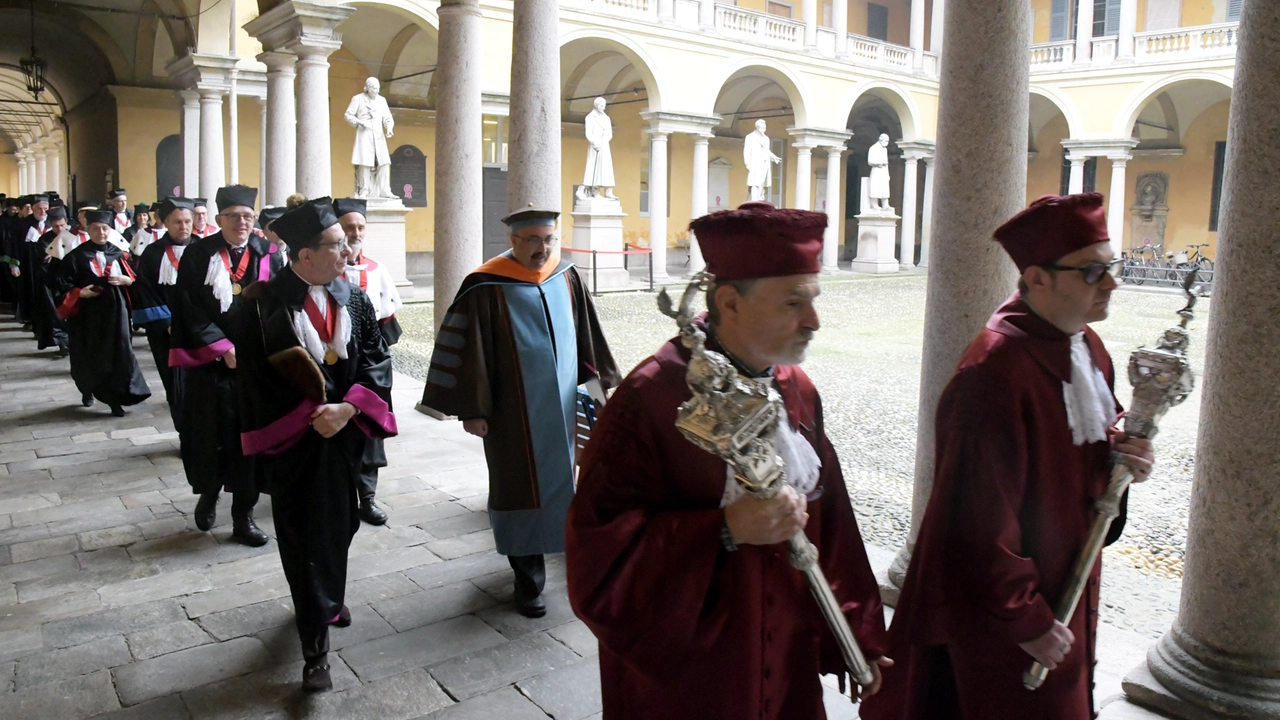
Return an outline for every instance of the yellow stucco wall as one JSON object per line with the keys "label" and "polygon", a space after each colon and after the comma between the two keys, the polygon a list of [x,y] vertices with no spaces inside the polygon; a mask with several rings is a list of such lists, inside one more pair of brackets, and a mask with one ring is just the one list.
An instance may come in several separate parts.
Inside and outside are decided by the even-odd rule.
{"label": "yellow stucco wall", "polygon": [[0,183],[4,188],[3,192],[9,197],[17,196],[19,188],[18,166],[16,156],[9,154],[0,154]]}
{"label": "yellow stucco wall", "polygon": [[1028,203],[1046,194],[1058,194],[1060,190],[1062,151],[1061,140],[1069,136],[1065,117],[1059,114],[1047,123],[1035,139],[1036,156],[1028,161],[1027,196]]}

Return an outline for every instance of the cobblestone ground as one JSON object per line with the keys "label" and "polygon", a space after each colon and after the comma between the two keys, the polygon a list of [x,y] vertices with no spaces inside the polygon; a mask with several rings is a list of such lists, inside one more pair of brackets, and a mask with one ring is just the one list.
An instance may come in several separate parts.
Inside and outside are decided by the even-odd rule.
{"label": "cobblestone ground", "polygon": [[[866,541],[891,550],[901,546],[909,527],[925,293],[925,276],[909,275],[880,278],[839,275],[825,279],[818,307],[822,324],[805,366],[822,393],[827,429],[839,453]],[[1104,552],[1103,621],[1155,638],[1170,628],[1178,604],[1199,403],[1198,393],[1168,414],[1156,442],[1159,464],[1151,480],[1131,492],[1127,527],[1122,540]],[[1127,404],[1131,391],[1123,374],[1129,353],[1140,344],[1154,344],[1163,330],[1174,322],[1183,299],[1176,294],[1126,290],[1115,293],[1111,318],[1095,326],[1121,369],[1118,388],[1121,401]],[[646,293],[607,294],[597,300],[601,321],[621,367],[631,368],[674,334],[674,324],[657,311],[653,295]],[[396,361],[401,371],[423,378],[431,347],[431,306],[408,307],[400,316],[407,332]],[[1208,301],[1202,299],[1193,332],[1192,361],[1197,373],[1203,370]]]}

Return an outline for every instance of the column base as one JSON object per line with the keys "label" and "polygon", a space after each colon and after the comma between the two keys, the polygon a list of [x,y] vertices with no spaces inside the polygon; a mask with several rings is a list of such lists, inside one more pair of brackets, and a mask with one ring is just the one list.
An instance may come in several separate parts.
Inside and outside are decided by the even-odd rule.
{"label": "column base", "polygon": [[1138,704],[1179,720],[1261,720],[1280,717],[1280,677],[1264,677],[1257,674],[1262,669],[1242,658],[1235,658],[1199,643],[1182,632],[1176,626],[1148,651],[1146,664],[1134,669],[1125,678],[1122,685],[1127,697]]}

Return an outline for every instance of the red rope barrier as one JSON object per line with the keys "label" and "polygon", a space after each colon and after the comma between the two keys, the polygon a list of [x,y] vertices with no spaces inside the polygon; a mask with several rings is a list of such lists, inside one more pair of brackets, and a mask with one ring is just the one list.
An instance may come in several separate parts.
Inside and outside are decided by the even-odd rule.
{"label": "red rope barrier", "polygon": [[635,250],[613,251],[589,250],[566,247],[562,247],[561,250],[564,251],[591,254],[589,253],[604,254],[631,255],[651,254],[651,249],[646,248],[642,248]]}

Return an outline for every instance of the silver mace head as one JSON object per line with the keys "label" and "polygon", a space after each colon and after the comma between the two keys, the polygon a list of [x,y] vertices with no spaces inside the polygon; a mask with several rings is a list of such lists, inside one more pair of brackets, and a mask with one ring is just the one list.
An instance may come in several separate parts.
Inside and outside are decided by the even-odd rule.
{"label": "silver mace head", "polygon": [[1128,369],[1129,379],[1133,389],[1133,400],[1125,418],[1125,433],[1132,437],[1153,438],[1158,430],[1157,424],[1168,410],[1184,401],[1194,388],[1194,375],[1188,357],[1190,340],[1189,323],[1194,317],[1194,307],[1198,299],[1196,284],[1198,270],[1194,269],[1187,275],[1182,288],[1187,300],[1186,305],[1178,311],[1180,322],[1164,331],[1155,348],[1140,347],[1131,354]]}

